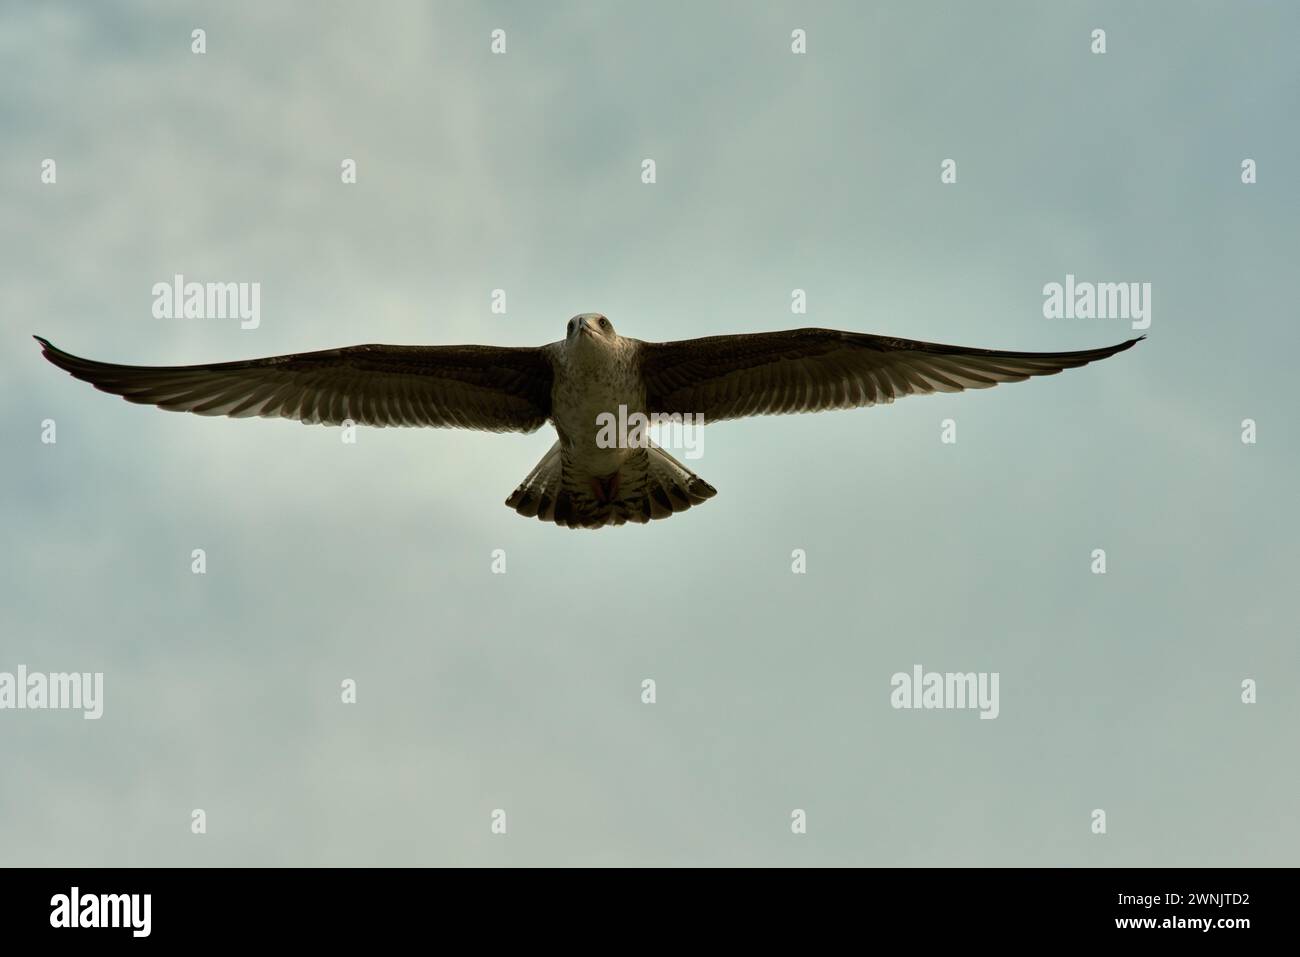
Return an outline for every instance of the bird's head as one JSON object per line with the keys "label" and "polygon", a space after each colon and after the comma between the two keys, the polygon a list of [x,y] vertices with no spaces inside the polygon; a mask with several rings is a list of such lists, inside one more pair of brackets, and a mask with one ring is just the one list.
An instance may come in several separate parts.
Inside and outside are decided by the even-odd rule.
{"label": "bird's head", "polygon": [[617,341],[618,337],[611,322],[603,315],[596,313],[585,313],[574,317],[568,322],[566,340],[572,344],[593,345],[609,345]]}

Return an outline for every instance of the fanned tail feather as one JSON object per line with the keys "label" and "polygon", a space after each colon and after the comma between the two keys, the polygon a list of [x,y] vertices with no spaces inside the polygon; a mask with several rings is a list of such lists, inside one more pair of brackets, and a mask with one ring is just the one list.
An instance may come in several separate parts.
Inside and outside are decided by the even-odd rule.
{"label": "fanned tail feather", "polygon": [[572,528],[596,528],[630,522],[641,523],[668,517],[712,498],[717,492],[712,486],[661,449],[651,448],[638,451],[624,463],[617,476],[592,476],[569,466],[557,441],[504,504],[522,515]]}

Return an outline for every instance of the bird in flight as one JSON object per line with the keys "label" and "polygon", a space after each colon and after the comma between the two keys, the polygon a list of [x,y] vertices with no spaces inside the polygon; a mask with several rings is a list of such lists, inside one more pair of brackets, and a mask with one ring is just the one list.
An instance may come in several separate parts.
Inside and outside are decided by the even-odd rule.
{"label": "bird in flight", "polygon": [[46,359],[77,378],[131,402],[206,415],[280,417],[327,425],[455,427],[495,432],[533,432],[550,420],[559,439],[504,503],[522,515],[573,528],[594,528],[668,517],[713,497],[717,490],[651,441],[609,442],[598,425],[623,409],[646,417],[691,416],[706,423],[742,417],[865,407],[910,395],[980,389],[1082,366],[1132,347],[1139,339],[1092,350],[1037,353],[978,349],[816,328],[655,343],[620,336],[606,316],[589,312],[569,320],[565,339],[538,347],[364,345],[251,360],[187,366],[130,366],[78,358],[37,337]]}

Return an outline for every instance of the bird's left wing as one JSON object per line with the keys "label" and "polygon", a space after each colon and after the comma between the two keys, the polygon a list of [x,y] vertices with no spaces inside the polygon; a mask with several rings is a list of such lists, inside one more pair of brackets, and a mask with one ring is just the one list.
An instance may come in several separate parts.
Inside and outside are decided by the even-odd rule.
{"label": "bird's left wing", "polygon": [[640,344],[640,368],[647,387],[647,412],[701,414],[706,422],[756,415],[807,412],[868,406],[908,395],[960,391],[1051,374],[1099,360],[1131,347],[1138,339],[1103,348],[1068,352],[1021,352],[978,349],[824,329],[811,328],[769,333],[710,337],[672,342]]}
{"label": "bird's left wing", "polygon": [[284,417],[308,423],[339,424],[348,419],[363,425],[453,427],[499,432],[536,430],[550,416],[552,368],[544,348],[503,348],[474,345],[452,346],[366,345],[242,361],[190,366],[134,366],[105,363],[73,356],[37,336],[47,360],[99,389],[137,403],[206,415]]}

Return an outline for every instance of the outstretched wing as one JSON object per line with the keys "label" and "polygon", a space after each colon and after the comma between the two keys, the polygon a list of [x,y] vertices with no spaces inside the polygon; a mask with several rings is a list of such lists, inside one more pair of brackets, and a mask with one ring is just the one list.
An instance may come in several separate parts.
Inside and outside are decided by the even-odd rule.
{"label": "outstretched wing", "polygon": [[868,406],[908,395],[960,391],[1051,374],[1099,360],[1131,347],[1138,339],[1103,348],[1070,352],[1040,353],[986,350],[814,328],[781,332],[711,337],[663,343],[642,343],[640,359],[649,412],[703,414],[705,422],[756,415],[807,412]]}
{"label": "outstretched wing", "polygon": [[46,358],[75,377],[132,402],[206,415],[284,417],[308,423],[338,424],[348,419],[364,425],[454,427],[490,431],[533,432],[549,418],[552,369],[543,349],[477,346],[419,346],[363,345],[260,359],[203,365],[149,367],[104,363],[72,356],[37,336]]}

